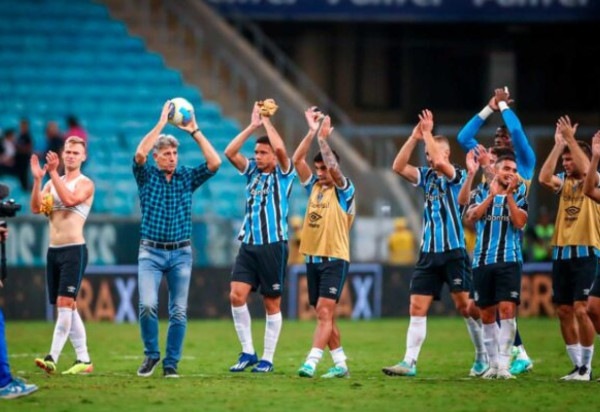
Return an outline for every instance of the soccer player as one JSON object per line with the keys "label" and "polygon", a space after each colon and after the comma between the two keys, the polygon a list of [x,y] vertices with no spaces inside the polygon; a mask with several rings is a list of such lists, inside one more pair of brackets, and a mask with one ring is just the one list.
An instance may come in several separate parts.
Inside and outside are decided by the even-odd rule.
{"label": "soccer player", "polygon": [[[598,170],[600,159],[600,131],[597,131],[593,137],[592,144],[592,158],[584,180],[584,193],[597,203],[600,203],[600,188],[599,184],[600,180]],[[600,279],[598,273],[597,273],[590,290],[587,305],[587,312],[594,326],[596,333],[600,336]]]}
{"label": "soccer player", "polygon": [[[494,94],[490,99],[487,105],[466,124],[458,133],[457,139],[462,148],[467,152],[476,147],[478,143],[475,137],[481,127],[492,113],[500,111],[505,124],[500,126],[496,130],[494,138],[494,148],[498,149],[503,148],[514,150],[514,155],[516,159],[518,174],[528,188],[534,175],[536,156],[530,144],[520,121],[516,114],[509,106],[512,102],[508,88],[499,88],[494,90]],[[514,375],[529,371],[533,368],[533,364],[525,350],[519,331],[517,326],[513,351],[513,359],[510,372]],[[485,176],[491,180],[495,170],[494,165],[488,162],[480,161]]]}
{"label": "soccer player", "polygon": [[[569,116],[562,116],[557,121],[554,146],[543,165],[539,177],[540,183],[560,196],[553,240],[553,263],[552,277],[553,301],[556,305],[563,339],[566,345],[566,349],[574,369],[560,379],[567,380],[581,380],[588,381],[592,379],[591,364],[594,346],[594,327],[586,311],[589,292],[593,282],[598,274],[598,257],[600,253],[600,205],[584,195],[583,186],[585,175],[589,169],[591,152],[588,143],[574,139],[577,126],[572,124]],[[554,174],[555,168],[560,157],[565,172]]]}
{"label": "soccer player", "polygon": [[[317,316],[317,324],[313,338],[312,347],[304,363],[298,371],[299,377],[313,377],[324,351],[328,345],[334,364],[322,378],[341,378],[349,376],[345,353],[341,344],[341,335],[335,320],[335,310],[345,282],[350,260],[350,230],[355,214],[355,188],[352,182],[342,174],[339,165],[339,158],[326,141],[332,130],[329,116],[321,117],[321,127],[318,119],[323,115],[314,107],[308,109],[305,114],[310,128],[309,132],[301,142],[293,156],[293,160],[299,177],[309,196],[302,234],[300,252],[305,255],[306,260],[309,303],[315,308]],[[316,175],[312,173],[305,159],[313,139],[317,132],[320,151],[313,159]]]}
{"label": "soccer player", "polygon": [[[50,374],[56,371],[59,357],[68,338],[76,351],[76,362],[62,374],[90,374],[94,369],[88,352],[86,332],[83,322],[77,310],[76,299],[88,260],[88,252],[84,236],[83,229],[94,199],[94,183],[87,177],[81,173],[81,167],[86,158],[86,142],[79,137],[71,136],[66,139],[62,155],[65,175],[59,176],[58,169],[60,161],[58,155],[51,151],[46,154],[46,165],[42,168],[36,154],[32,155],[30,160],[33,184],[30,207],[34,214],[45,213],[49,219],[50,236],[47,257],[46,276],[48,296],[51,304],[57,306],[57,317],[50,352],[43,358],[35,358],[36,365]],[[49,174],[50,180],[41,188],[43,176]]]}
{"label": "soccer player", "polygon": [[[160,360],[158,308],[158,294],[162,278],[166,278],[169,297],[169,323],[166,340],[165,357],[162,364],[164,378],[179,378],[177,368],[180,360],[187,326],[187,311],[189,287],[192,268],[191,223],[192,193],[217,172],[221,164],[220,157],[208,140],[199,129],[193,113],[189,123],[177,126],[188,132],[202,152],[206,161],[194,167],[178,166],[178,141],[174,136],[161,133],[167,123],[172,103],[168,100],[163,106],[158,122],[143,138],[138,145],[133,160],[132,169],[137,184],[142,215],[141,224],[141,237],[138,258],[139,322],[145,357],[137,372],[140,377],[151,376]],[[155,165],[147,161],[151,150]]]}
{"label": "soccer player", "polygon": [[[466,176],[465,171],[449,162],[450,151],[449,142],[445,136],[432,136],[433,124],[433,114],[428,110],[423,110],[419,116],[419,122],[400,150],[394,161],[393,170],[409,182],[423,189],[425,194],[423,228],[423,239],[421,245],[419,258],[412,276],[410,290],[410,321],[406,341],[406,350],[404,358],[399,364],[383,368],[384,373],[393,376],[416,376],[416,365],[420,350],[426,336],[426,326],[428,310],[433,300],[439,300],[443,284],[447,283],[450,289],[452,298],[457,309],[465,319],[472,340],[476,349],[476,360],[472,370],[473,374],[480,375],[489,368],[481,328],[475,320],[468,316],[468,298],[470,287],[470,261],[466,249],[460,209],[457,199],[458,194]],[[415,167],[407,163],[414,149],[421,140],[425,142],[426,154],[429,167]]]}
{"label": "soccer player", "polygon": [[[0,399],[12,399],[28,395],[38,390],[37,384],[29,384],[18,378],[13,378],[10,369],[8,357],[8,350],[5,333],[5,322],[2,310],[0,308]],[[4,242],[8,234],[8,228],[0,226],[0,242]],[[3,287],[2,279],[0,279],[0,288]]]}
{"label": "soccer player", "polygon": [[[510,156],[500,156],[495,163],[495,178],[490,182],[480,183],[472,197],[472,202],[467,211],[467,222],[475,223],[477,236],[473,259],[474,301],[481,310],[485,342],[491,368],[483,374],[483,378],[511,379],[515,377],[509,371],[512,345],[516,331],[516,308],[520,301],[522,255],[521,248],[521,231],[527,220],[526,186],[517,176],[517,167],[514,158]],[[500,329],[496,324],[498,312],[500,319]]]}
{"label": "soccer player", "polygon": [[[240,372],[253,365],[252,372],[265,373],[273,371],[273,359],[282,325],[281,303],[288,256],[288,201],[296,172],[291,160],[287,154],[284,142],[271,122],[270,117],[261,115],[259,104],[255,103],[251,116],[251,123],[230,142],[225,151],[225,155],[246,179],[245,195],[246,199],[245,216],[238,237],[241,243],[232,271],[230,286],[230,299],[233,321],[242,349],[237,363],[230,367],[230,372]],[[263,355],[259,362],[254,348],[251,327],[251,317],[247,304],[249,293],[260,288],[266,313]],[[254,151],[255,157],[248,160],[239,150],[252,134],[261,126],[265,128],[267,135],[257,138]]]}

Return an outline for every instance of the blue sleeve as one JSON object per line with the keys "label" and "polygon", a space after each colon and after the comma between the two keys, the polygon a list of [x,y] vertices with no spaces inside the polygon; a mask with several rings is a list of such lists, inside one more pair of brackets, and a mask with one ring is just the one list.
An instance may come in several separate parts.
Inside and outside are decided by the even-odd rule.
{"label": "blue sleeve", "polygon": [[250,178],[254,172],[256,168],[256,162],[255,158],[250,158],[249,160],[248,158],[248,163],[246,168],[247,169],[240,173],[248,178]]}
{"label": "blue sleeve", "polygon": [[510,134],[515,153],[518,173],[523,178],[529,180],[533,178],[536,160],[535,154],[529,143],[520,121],[514,112],[509,108],[502,111],[502,116],[505,124]]}
{"label": "blue sleeve", "polygon": [[147,160],[144,164],[140,165],[136,163],[134,157],[132,167],[134,177],[138,186],[139,187],[143,185],[148,179],[149,171],[150,165],[149,167]]}
{"label": "blue sleeve", "polygon": [[311,195],[312,189],[314,185],[318,180],[317,176],[313,174],[310,178],[306,184],[302,183],[309,197]]}
{"label": "blue sleeve", "polygon": [[418,183],[414,186],[418,187],[425,188],[426,184],[425,182],[427,174],[427,173],[429,169],[428,167],[417,167],[418,172],[419,174],[419,178]]}
{"label": "blue sleeve", "polygon": [[195,190],[207,180],[217,173],[209,170],[206,162],[205,163],[197,167],[191,169],[192,190]]}
{"label": "blue sleeve", "polygon": [[344,188],[335,188],[340,205],[345,212],[351,214],[355,214],[355,188],[353,184],[350,179],[346,178],[346,184]]}
{"label": "blue sleeve", "polygon": [[475,137],[481,127],[484,123],[484,121],[479,115],[475,115],[459,132],[457,136],[458,142],[463,149],[463,150],[467,152],[477,146],[478,142]]}

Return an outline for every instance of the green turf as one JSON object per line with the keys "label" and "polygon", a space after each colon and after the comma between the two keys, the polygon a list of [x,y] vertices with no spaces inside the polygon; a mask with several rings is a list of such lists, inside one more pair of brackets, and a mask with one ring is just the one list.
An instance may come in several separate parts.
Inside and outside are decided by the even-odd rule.
{"label": "green turf", "polygon": [[[390,410],[496,411],[518,410],[539,411],[587,410],[599,400],[599,382],[559,382],[558,378],[571,369],[561,338],[557,319],[522,319],[519,324],[526,347],[534,362],[534,371],[513,381],[488,381],[467,377],[474,352],[461,318],[429,318],[427,338],[422,349],[416,378],[394,378],[383,375],[380,368],[398,362],[404,353],[407,318],[372,321],[339,321],[352,378],[331,380],[299,378],[296,372],[310,348],[314,324],[310,322],[285,321],[275,359],[275,372],[270,374],[230,373],[227,368],[235,362],[240,349],[231,321],[194,321],[189,324],[182,360],[179,367],[180,379],[164,379],[159,368],[151,378],[137,378],[136,371],[143,358],[138,326],[134,324],[87,323],[89,350],[95,365],[94,374],[87,376],[47,376],[34,365],[33,358],[47,354],[54,325],[40,322],[7,322],[7,333],[11,366],[14,373],[39,386],[41,390],[30,396],[0,403],[0,411],[183,411],[256,411],[263,410],[314,411],[319,410],[386,411]],[[255,319],[253,323],[255,347],[262,353],[264,323]],[[68,342],[58,365],[59,372],[68,368],[75,358]],[[327,352],[317,370],[320,376],[333,364]],[[163,349],[166,323],[161,323],[161,347]]]}

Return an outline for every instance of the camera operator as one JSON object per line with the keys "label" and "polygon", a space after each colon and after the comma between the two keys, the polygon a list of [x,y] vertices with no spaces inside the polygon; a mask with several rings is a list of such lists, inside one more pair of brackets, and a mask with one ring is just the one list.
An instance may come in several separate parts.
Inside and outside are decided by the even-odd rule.
{"label": "camera operator", "polygon": [[[5,325],[4,316],[2,311],[0,308],[0,399],[13,399],[19,397],[28,395],[36,391],[39,388],[33,384],[28,384],[18,378],[13,378],[10,371],[10,367],[8,361],[8,357],[7,344],[5,336]],[[8,234],[8,230],[3,221],[0,227],[0,242],[4,243]],[[2,279],[0,279],[0,288],[3,287]]]}

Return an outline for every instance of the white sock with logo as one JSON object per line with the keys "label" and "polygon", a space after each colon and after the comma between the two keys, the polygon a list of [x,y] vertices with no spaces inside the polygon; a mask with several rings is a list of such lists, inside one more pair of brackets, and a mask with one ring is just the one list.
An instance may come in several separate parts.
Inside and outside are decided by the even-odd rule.
{"label": "white sock with logo", "polygon": [[50,354],[55,362],[57,363],[63,348],[66,342],[70,332],[72,323],[72,315],[73,309],[65,307],[59,307],[57,310],[57,318],[53,335],[53,338],[51,346]]}
{"label": "white sock with logo", "polygon": [[251,318],[250,313],[246,304],[238,307],[231,306],[234,325],[239,340],[242,346],[242,350],[244,353],[253,354],[255,353],[251,329]]}
{"label": "white sock with logo", "polygon": [[282,327],[282,316],[281,312],[275,314],[266,316],[266,321],[264,341],[264,350],[263,355],[261,359],[268,361],[273,363],[273,359],[280,332]]}
{"label": "white sock with logo", "polygon": [[75,350],[76,354],[76,359],[80,361],[85,363],[90,362],[90,358],[88,353],[86,331],[82,320],[80,315],[76,309],[72,312],[72,322],[71,329],[69,334],[69,338]]}

